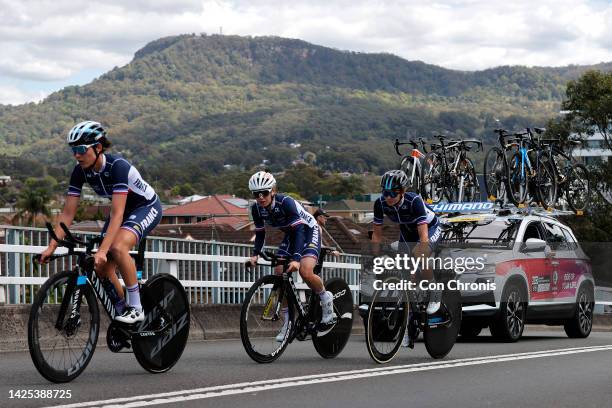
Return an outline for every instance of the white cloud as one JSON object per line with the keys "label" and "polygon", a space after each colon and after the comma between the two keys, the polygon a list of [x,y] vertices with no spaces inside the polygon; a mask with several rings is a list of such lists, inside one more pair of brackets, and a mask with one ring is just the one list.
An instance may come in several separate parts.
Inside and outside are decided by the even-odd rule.
{"label": "white cloud", "polygon": [[40,101],[45,98],[50,93],[42,91],[29,92],[24,91],[14,86],[6,86],[0,85],[0,104],[11,105],[17,105],[29,102],[36,102]]}
{"label": "white cloud", "polygon": [[[224,34],[253,35],[274,35],[302,39],[316,44],[355,51],[392,53],[410,60],[419,60],[449,68],[471,70],[503,65],[531,65],[558,66],[570,64],[588,64],[612,60],[612,26],[606,23],[612,19],[612,4],[597,0],[441,0],[434,2],[423,0],[386,1],[382,0],[297,1],[247,0],[109,0],[99,1],[77,0],[0,0],[0,84],[12,79],[20,83],[9,92],[22,89],[22,84],[29,81],[29,90],[37,83],[44,94],[51,91],[45,81],[69,81],[84,72],[95,72],[99,75],[116,65],[122,65],[130,61],[135,51],[151,41],[164,36],[195,32],[218,33],[221,26]],[[21,96],[34,94],[21,90]]]}

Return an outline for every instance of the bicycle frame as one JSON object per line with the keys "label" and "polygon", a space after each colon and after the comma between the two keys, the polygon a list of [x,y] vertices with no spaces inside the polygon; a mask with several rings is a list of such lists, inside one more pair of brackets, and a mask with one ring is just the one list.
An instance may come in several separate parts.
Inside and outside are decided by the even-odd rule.
{"label": "bicycle frame", "polygon": [[[418,150],[418,143],[413,140],[403,143],[399,142],[396,138],[394,146],[397,154],[402,157],[399,168],[404,169],[404,163],[408,161],[412,163],[412,167],[409,176],[409,185],[413,186],[417,185],[420,190],[419,182],[420,174],[422,174],[422,165],[421,161],[427,152],[425,141],[421,138],[419,138],[419,142],[423,151]],[[410,153],[403,155],[399,150],[400,145],[411,145],[413,149]]]}
{"label": "bicycle frame", "polygon": [[[482,147],[482,142],[475,140],[463,140],[453,141],[448,145],[444,145],[443,138],[440,138],[440,146],[444,176],[443,179],[443,187],[453,187],[453,177],[456,177],[461,163],[467,160],[468,143],[476,143],[478,147]],[[465,174],[462,174],[458,182],[459,186],[457,194],[457,202],[462,202],[464,198],[464,188]],[[449,166],[447,152],[455,154],[452,164],[449,172]],[[450,200],[452,197],[446,197]]]}
{"label": "bicycle frame", "polygon": [[[520,155],[520,159],[514,156],[516,161],[517,159],[516,166],[520,165],[520,169],[519,174],[521,184],[528,188],[528,181],[527,168],[531,174],[534,170],[534,168],[528,154],[532,149],[529,149],[528,145],[529,143],[534,144],[533,138],[529,130],[525,133],[516,133],[513,135],[517,137],[518,147],[517,151]],[[539,159],[536,155],[536,169],[539,164]],[[529,134],[530,140],[524,137],[524,136]],[[520,160],[520,163],[517,161]]]}
{"label": "bicycle frame", "polygon": [[[285,295],[287,298],[287,305],[295,307],[297,314],[294,327],[292,328],[293,332],[288,341],[290,342],[306,329],[307,334],[314,332],[314,323],[313,313],[316,302],[315,296],[312,291],[307,302],[300,301],[300,289],[298,289],[292,276],[293,272],[289,273],[285,271],[288,265],[284,263],[283,267],[281,292],[278,298],[278,302],[281,303]],[[272,292],[278,288],[272,287]]]}
{"label": "bicycle frame", "polygon": [[[117,313],[114,305],[103,285],[101,280],[94,271],[92,254],[94,245],[100,242],[100,237],[84,242],[76,239],[64,224],[60,224],[65,233],[69,241],[61,240],[57,238],[51,224],[47,223],[47,227],[51,236],[55,241],[68,248],[68,253],[64,255],[54,256],[55,259],[68,256],[77,255],[79,259],[73,270],[74,274],[73,278],[68,284],[66,291],[71,296],[64,296],[61,303],[55,326],[58,331],[63,329],[62,324],[69,306],[71,306],[71,318],[76,317],[81,306],[83,290],[87,290],[87,287],[91,287],[99,300],[111,321],[113,321]],[[137,276],[140,281],[142,273],[142,268],[144,257],[144,250],[146,246],[146,239],[142,239],[139,244],[137,255],[134,257],[136,264]],[[76,243],[85,244],[85,251],[77,253],[74,250]],[[147,332],[143,332],[139,335],[150,336],[151,334]]]}
{"label": "bicycle frame", "polygon": [[[279,289],[279,285],[281,291],[278,296],[277,304],[282,304],[284,297],[286,296],[288,307],[295,306],[296,312],[296,316],[295,323],[291,329],[292,333],[288,340],[290,342],[297,338],[301,341],[306,339],[306,335],[316,333],[316,323],[314,313],[317,303],[317,295],[311,290],[308,299],[300,300],[301,295],[306,291],[298,288],[293,278],[293,272],[289,273],[286,270],[288,266],[288,260],[277,258],[273,252],[267,251],[259,254],[263,259],[270,262],[270,266],[273,270],[276,266],[282,265],[283,269],[282,274],[282,281],[274,285],[265,303],[267,305],[271,296],[274,291]],[[320,262],[315,269],[315,274],[319,275],[320,267],[328,252],[335,249],[327,247],[322,247],[320,257]],[[276,312],[272,320],[277,320],[279,317]],[[344,316],[338,316],[339,320]],[[250,265],[247,261],[246,265]]]}

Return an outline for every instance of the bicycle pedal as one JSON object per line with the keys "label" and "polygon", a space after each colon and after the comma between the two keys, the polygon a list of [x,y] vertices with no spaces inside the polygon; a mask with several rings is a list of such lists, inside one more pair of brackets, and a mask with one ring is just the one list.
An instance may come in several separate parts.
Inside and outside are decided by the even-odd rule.
{"label": "bicycle pedal", "polygon": [[318,332],[322,332],[327,331],[333,328],[338,322],[338,318],[336,315],[330,322],[324,323],[318,322],[315,326],[315,331]]}

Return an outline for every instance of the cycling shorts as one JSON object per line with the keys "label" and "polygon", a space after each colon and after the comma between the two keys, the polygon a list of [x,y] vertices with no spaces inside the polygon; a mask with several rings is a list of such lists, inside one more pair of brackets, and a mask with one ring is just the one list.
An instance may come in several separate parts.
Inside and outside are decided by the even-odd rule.
{"label": "cycling shorts", "polygon": [[[162,217],[162,207],[158,196],[155,201],[148,205],[135,208],[124,216],[121,228],[129,231],[135,234],[138,242],[143,238],[149,235],[152,230],[158,225]],[[110,217],[106,221],[101,234],[105,235],[110,221]]]}
{"label": "cycling shorts", "polygon": [[315,225],[314,227],[305,229],[305,235],[304,245],[301,249],[294,248],[294,245],[291,233],[286,234],[277,251],[277,255],[283,257],[290,257],[294,255],[292,254],[299,253],[303,259],[303,257],[313,257],[316,261],[318,258],[320,253],[321,243],[321,237],[319,225]]}
{"label": "cycling shorts", "polygon": [[[400,252],[409,251],[414,244],[419,242],[419,236],[418,231],[414,228],[407,228],[404,224],[400,224],[400,233],[399,244]],[[441,224],[438,220],[435,224],[428,226],[429,246],[432,254],[436,253],[442,233]]]}

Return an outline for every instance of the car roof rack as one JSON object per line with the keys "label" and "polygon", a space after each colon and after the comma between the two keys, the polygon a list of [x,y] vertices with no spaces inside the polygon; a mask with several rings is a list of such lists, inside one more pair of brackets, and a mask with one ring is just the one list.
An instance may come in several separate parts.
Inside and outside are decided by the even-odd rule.
{"label": "car roof rack", "polygon": [[490,214],[495,214],[499,216],[522,215],[532,215],[552,217],[575,215],[584,215],[581,211],[576,212],[567,210],[549,209],[545,209],[541,207],[523,206],[516,206],[508,204],[502,205],[492,202],[469,202],[447,203],[443,202],[436,204],[429,204],[435,213],[439,215],[445,214],[449,217],[458,216],[466,214],[475,214],[479,213]]}

